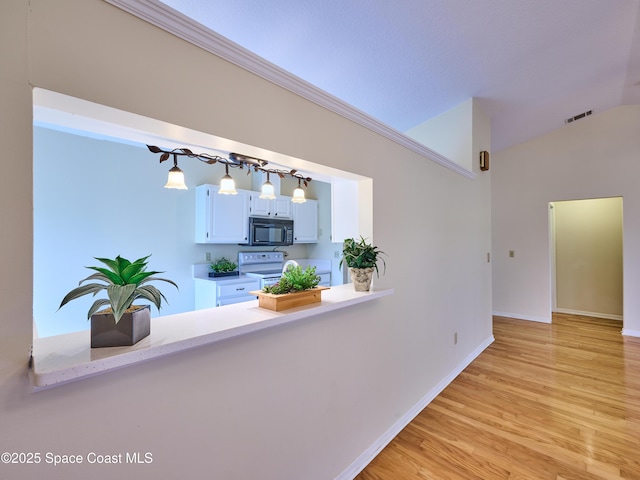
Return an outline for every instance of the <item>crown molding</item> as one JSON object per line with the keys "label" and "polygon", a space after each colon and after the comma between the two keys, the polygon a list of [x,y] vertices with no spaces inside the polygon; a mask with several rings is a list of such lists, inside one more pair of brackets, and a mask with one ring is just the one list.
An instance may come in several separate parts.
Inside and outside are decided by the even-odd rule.
{"label": "crown molding", "polygon": [[467,178],[474,179],[476,174],[464,168],[442,155],[430,149],[421,143],[383,123],[378,120],[266,60],[157,0],[103,0],[125,11],[190,43],[254,74],[364,127]]}

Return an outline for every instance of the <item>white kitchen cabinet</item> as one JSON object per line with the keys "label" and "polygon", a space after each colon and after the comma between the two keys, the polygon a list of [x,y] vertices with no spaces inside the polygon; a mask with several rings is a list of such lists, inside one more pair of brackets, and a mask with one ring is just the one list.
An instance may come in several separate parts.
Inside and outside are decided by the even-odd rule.
{"label": "white kitchen cabinet", "polygon": [[292,206],[291,197],[285,196],[277,196],[276,199],[272,200],[273,211],[275,216],[285,218],[291,218],[292,214]]}
{"label": "white kitchen cabinet", "polygon": [[319,274],[320,278],[319,286],[325,286],[330,287],[331,285],[331,273],[322,273],[324,274]]}
{"label": "white kitchen cabinet", "polygon": [[196,310],[221,306],[253,300],[257,297],[248,293],[260,289],[260,279],[241,276],[232,280],[228,278],[219,280],[195,279],[195,308]]}
{"label": "white kitchen cabinet", "polygon": [[248,220],[249,212],[249,199],[251,192],[239,189],[237,195],[218,195],[219,186],[205,184],[196,187],[196,216],[195,220],[196,230],[195,235],[197,243],[244,243],[248,242],[249,230]]}
{"label": "white kitchen cabinet", "polygon": [[287,219],[291,218],[292,206],[291,197],[277,195],[274,200],[260,199],[260,192],[251,192],[250,199],[250,215],[253,216],[274,217]]}
{"label": "white kitchen cabinet", "polygon": [[320,276],[320,280],[319,285],[331,287],[331,277],[332,261],[329,259],[323,259],[312,258],[308,259],[294,259],[303,270],[311,266],[316,268],[316,274]]}
{"label": "white kitchen cabinet", "polygon": [[292,209],[294,225],[294,243],[317,243],[318,239],[318,200],[307,199],[305,203],[294,204]]}

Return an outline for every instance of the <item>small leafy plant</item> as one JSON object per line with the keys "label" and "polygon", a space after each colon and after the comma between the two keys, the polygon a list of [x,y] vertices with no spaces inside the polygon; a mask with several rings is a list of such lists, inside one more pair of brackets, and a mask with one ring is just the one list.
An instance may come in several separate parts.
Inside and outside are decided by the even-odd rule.
{"label": "small leafy plant", "polygon": [[[97,299],[92,305],[88,312],[88,319],[102,307],[111,306],[116,325],[123,315],[131,306],[136,299],[142,298],[152,302],[160,311],[162,299],[167,301],[164,295],[155,287],[146,283],[153,281],[163,281],[171,284],[178,288],[177,284],[171,280],[153,276],[164,272],[146,271],[148,255],[133,262],[119,256],[114,259],[94,257],[108,268],[93,266],[87,268],[96,272],[79,282],[79,286],[68,293],[63,299],[59,308],[71,301],[88,294],[95,295],[106,289],[108,299]],[[105,283],[82,283],[92,280],[101,281]]]}
{"label": "small leafy plant", "polygon": [[298,265],[296,266],[290,265],[276,284],[269,286],[265,286],[262,291],[266,293],[279,294],[283,294],[307,290],[314,288],[320,283],[320,277],[316,273],[316,266],[309,266],[304,270]]}
{"label": "small leafy plant", "polygon": [[374,268],[378,277],[379,275],[378,266],[378,262],[382,261],[384,274],[386,271],[386,264],[381,255],[385,254],[376,247],[367,242],[361,235],[358,241],[352,238],[345,239],[343,245],[343,257],[340,262],[340,269],[344,261],[349,268]]}
{"label": "small leafy plant", "polygon": [[220,257],[210,264],[210,268],[213,272],[220,273],[225,273],[235,271],[238,267],[237,263],[230,260],[225,257]]}

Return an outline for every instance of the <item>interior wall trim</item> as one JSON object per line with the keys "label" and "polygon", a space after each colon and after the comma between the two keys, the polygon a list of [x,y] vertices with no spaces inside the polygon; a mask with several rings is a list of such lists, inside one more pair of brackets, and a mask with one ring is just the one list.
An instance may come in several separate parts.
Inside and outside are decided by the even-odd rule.
{"label": "interior wall trim", "polygon": [[406,148],[467,178],[474,179],[477,175],[408,136],[394,129],[356,108],[322,90],[251,52],[157,0],[103,0],[125,11],[186,41],[298,95],[316,104],[350,120],[401,145]]}
{"label": "interior wall trim", "polygon": [[555,308],[554,312],[565,314],[577,315],[591,317],[607,319],[612,320],[623,321],[623,315],[594,312],[583,311],[570,309],[560,308]]}
{"label": "interior wall trim", "polygon": [[640,337],[640,331],[625,329],[624,327],[621,332],[622,336]]}
{"label": "interior wall trim", "polygon": [[537,322],[544,323],[551,323],[552,321],[551,317],[545,317],[526,315],[519,314],[507,312],[492,311],[492,316],[498,316],[512,318],[520,320],[524,320]]}

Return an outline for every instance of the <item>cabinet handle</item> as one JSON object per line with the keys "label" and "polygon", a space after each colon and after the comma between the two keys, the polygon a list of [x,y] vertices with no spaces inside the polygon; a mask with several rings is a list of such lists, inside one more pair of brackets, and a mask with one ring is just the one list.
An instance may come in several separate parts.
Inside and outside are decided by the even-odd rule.
{"label": "cabinet handle", "polygon": [[241,291],[245,289],[245,287],[240,287],[242,288],[236,288],[236,291]]}

